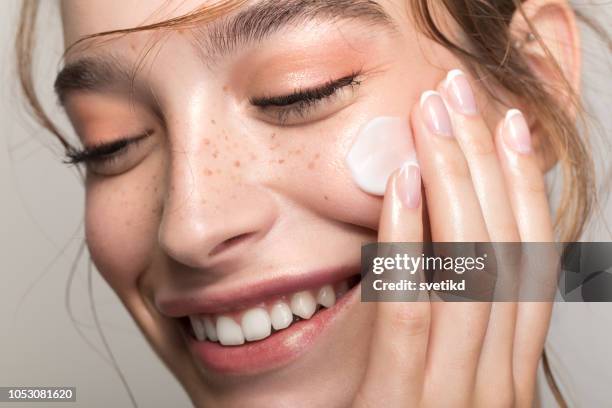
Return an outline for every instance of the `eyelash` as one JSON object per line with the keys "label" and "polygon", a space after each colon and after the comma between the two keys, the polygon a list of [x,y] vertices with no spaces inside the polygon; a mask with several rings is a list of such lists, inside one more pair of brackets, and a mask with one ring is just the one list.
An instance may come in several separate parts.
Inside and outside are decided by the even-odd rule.
{"label": "eyelash", "polygon": [[93,163],[102,165],[112,163],[145,138],[153,133],[153,130],[148,130],[144,133],[136,136],[123,138],[109,143],[101,144],[92,147],[81,149],[71,148],[66,154],[66,158],[63,162],[69,165],[73,165],[81,163]]}
{"label": "eyelash", "polygon": [[249,99],[252,105],[261,109],[272,108],[278,109],[277,118],[282,125],[291,114],[295,114],[303,118],[308,112],[318,104],[323,101],[334,96],[337,92],[344,88],[348,87],[352,88],[361,84],[361,81],[357,79],[362,72],[355,72],[336,80],[331,80],[324,84],[316,88],[303,90],[299,89],[288,95],[254,98]]}
{"label": "eyelash", "polygon": [[[362,72],[354,72],[336,80],[331,80],[317,88],[307,89],[297,89],[292,94],[278,96],[254,98],[249,99],[252,105],[262,109],[269,108],[278,108],[278,121],[283,124],[292,113],[303,117],[320,102],[332,97],[340,90],[347,87],[353,88],[362,82],[356,79]],[[153,133],[151,129],[144,133],[136,136],[123,138],[112,142],[82,149],[71,148],[66,154],[66,158],[63,162],[69,165],[75,165],[80,163],[106,165],[110,164],[118,159],[134,146]]]}

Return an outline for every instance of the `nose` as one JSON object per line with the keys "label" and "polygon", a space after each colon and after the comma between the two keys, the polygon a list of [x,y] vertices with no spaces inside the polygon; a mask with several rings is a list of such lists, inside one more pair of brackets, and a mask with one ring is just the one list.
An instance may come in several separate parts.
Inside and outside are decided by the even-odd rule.
{"label": "nose", "polygon": [[213,173],[206,166],[206,155],[198,154],[182,156],[170,158],[168,187],[158,234],[158,241],[164,252],[176,261],[191,268],[210,268],[224,261],[240,258],[247,259],[256,253],[258,246],[274,223],[277,215],[276,205],[270,192],[257,186],[254,182],[248,182],[235,170],[223,169],[223,166]]}

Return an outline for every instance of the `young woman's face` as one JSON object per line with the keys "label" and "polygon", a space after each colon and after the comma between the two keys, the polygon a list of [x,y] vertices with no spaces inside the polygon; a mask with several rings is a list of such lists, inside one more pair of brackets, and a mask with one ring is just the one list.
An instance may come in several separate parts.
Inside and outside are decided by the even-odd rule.
{"label": "young woman's face", "polygon": [[[101,274],[118,294],[158,354],[181,381],[194,401],[230,406],[320,406],[341,406],[349,401],[364,373],[374,313],[370,304],[360,303],[356,288],[341,296],[352,277],[359,274],[361,244],[376,241],[381,199],[362,192],[353,181],[344,160],[361,126],[376,116],[406,116],[423,91],[435,86],[459,61],[416,31],[404,0],[322,2],[318,7],[293,1],[254,1],[237,12],[209,24],[141,32],[106,39],[69,52],[66,63],[72,67],[60,89],[68,114],[85,147],[143,135],[116,156],[91,161],[86,184],[86,236],[91,255]],[[67,47],[85,35],[169,19],[199,7],[202,1],[65,0],[62,4]],[[278,301],[308,313],[310,297],[296,292],[308,291],[315,297],[324,285],[332,285],[336,304],[265,338],[266,310],[280,327],[285,316]],[[207,315],[214,323],[220,315],[228,317],[217,330],[225,343],[195,340],[188,316]],[[246,314],[242,335],[263,340],[241,342],[238,328]],[[496,120],[491,108],[487,119]]]}

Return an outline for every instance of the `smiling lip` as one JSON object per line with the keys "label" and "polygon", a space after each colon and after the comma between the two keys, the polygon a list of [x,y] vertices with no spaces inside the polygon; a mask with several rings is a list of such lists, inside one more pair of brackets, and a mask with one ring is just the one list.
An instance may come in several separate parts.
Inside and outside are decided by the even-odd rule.
{"label": "smiling lip", "polygon": [[154,300],[157,308],[164,316],[178,318],[198,314],[215,314],[229,312],[244,309],[275,297],[339,281],[359,274],[360,270],[358,266],[342,266],[344,267],[322,269],[295,275],[282,276],[270,279],[246,283],[226,289],[203,290],[195,295],[191,292],[187,297],[183,294],[173,294],[166,297],[162,294]]}
{"label": "smiling lip", "polygon": [[[205,368],[221,374],[232,375],[250,375],[267,371],[287,364],[296,359],[311,346],[324,330],[340,316],[356,296],[357,285],[344,294],[330,309],[321,309],[309,319],[296,322],[262,340],[251,342],[238,346],[226,346],[210,341],[198,341],[186,330],[180,330],[192,354]],[[168,317],[182,319],[189,315],[226,313],[248,308],[258,303],[294,292],[310,289],[336,282],[344,281],[359,274],[359,266],[344,266],[318,270],[296,275],[282,277],[236,286],[228,290],[215,289],[207,292],[203,290],[196,296],[184,296],[166,297],[159,295],[155,302],[159,311]]]}
{"label": "smiling lip", "polygon": [[223,346],[218,343],[209,341],[198,341],[184,330],[182,332],[191,352],[205,368],[224,375],[254,375],[284,366],[295,360],[305,353],[334,321],[341,317],[350,307],[358,296],[360,284],[357,284],[346,293],[333,307],[319,311],[310,319],[297,322],[287,328],[277,332],[263,340],[245,344],[240,346]]}

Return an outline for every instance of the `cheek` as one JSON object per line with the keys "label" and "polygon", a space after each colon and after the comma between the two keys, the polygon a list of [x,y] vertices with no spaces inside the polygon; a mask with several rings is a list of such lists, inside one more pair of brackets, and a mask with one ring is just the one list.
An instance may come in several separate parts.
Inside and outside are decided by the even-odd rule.
{"label": "cheek", "polygon": [[359,189],[353,181],[349,170],[345,162],[345,157],[352,143],[353,136],[358,131],[361,119],[351,113],[351,117],[337,118],[298,130],[285,130],[279,133],[271,143],[271,149],[266,156],[267,164],[259,168],[264,170],[259,182],[298,206],[305,208],[323,218],[331,219],[372,229],[376,229],[382,201],[380,197],[369,195]]}
{"label": "cheek", "polygon": [[[377,230],[382,203],[382,197],[368,194],[361,190],[354,181],[346,161],[346,157],[362,126],[377,116],[394,116],[405,117],[407,122],[410,108],[421,92],[417,89],[412,89],[403,82],[402,75],[393,72],[379,80],[375,86],[376,92],[366,96],[344,111],[326,121],[299,131],[287,131],[282,134],[281,141],[275,144],[276,155],[270,161],[273,168],[267,177],[270,186],[301,205],[309,208],[321,216],[343,222]],[[278,162],[283,162],[284,166],[279,166]]]}
{"label": "cheek", "polygon": [[147,269],[155,243],[159,211],[156,198],[158,187],[154,185],[156,176],[152,177],[146,165],[134,171],[112,179],[87,181],[85,220],[85,231],[87,244],[93,261],[100,273],[109,284],[120,296],[135,289],[141,273]]}

